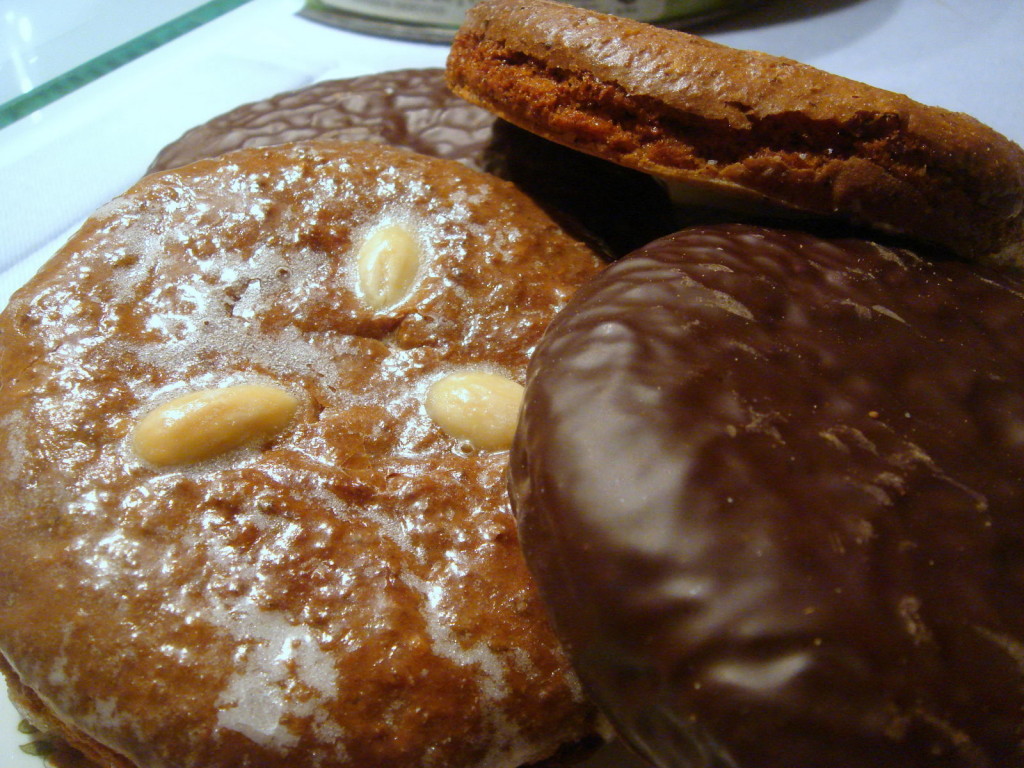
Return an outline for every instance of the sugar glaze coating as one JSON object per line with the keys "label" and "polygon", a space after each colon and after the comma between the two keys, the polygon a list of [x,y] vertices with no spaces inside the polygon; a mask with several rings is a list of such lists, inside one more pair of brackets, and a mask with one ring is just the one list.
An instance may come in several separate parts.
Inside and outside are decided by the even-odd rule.
{"label": "sugar glaze coating", "polygon": [[[72,736],[124,765],[169,766],[515,766],[540,759],[591,731],[592,715],[547,624],[518,548],[503,481],[508,452],[469,451],[432,423],[421,405],[429,384],[454,370],[487,370],[522,382],[528,356],[555,311],[599,265],[592,251],[567,236],[513,186],[447,161],[371,144],[315,143],[241,152],[150,177],[102,209],[13,301],[0,322],[3,355],[0,401],[0,645],[14,684],[35,696]],[[130,434],[142,415],[185,392],[243,384],[285,389],[300,401],[292,422],[269,439],[192,465],[151,466],[131,452]],[[353,256],[369,231],[397,221],[417,234],[423,259],[410,291],[395,305],[373,310],[360,296]]]}

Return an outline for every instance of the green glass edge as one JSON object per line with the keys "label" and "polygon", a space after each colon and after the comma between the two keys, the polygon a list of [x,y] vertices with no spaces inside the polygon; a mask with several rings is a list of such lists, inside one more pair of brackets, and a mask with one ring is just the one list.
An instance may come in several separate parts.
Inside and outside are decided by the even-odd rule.
{"label": "green glass edge", "polygon": [[166,22],[143,34],[138,36],[51,79],[0,106],[0,130],[110,72],[251,0],[214,0]]}

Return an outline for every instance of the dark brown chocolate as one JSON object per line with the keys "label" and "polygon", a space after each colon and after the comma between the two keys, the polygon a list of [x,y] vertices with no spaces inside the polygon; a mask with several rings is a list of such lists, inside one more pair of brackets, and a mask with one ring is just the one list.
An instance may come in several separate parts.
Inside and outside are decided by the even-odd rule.
{"label": "dark brown chocolate", "polygon": [[580,292],[552,326],[532,361],[524,413],[512,458],[511,489],[526,555],[577,668],[589,690],[634,747],[664,768],[1007,768],[1024,765],[1024,294],[1021,278],[918,257],[858,240],[824,240],[805,234],[735,225],[687,229],[609,267]]}
{"label": "dark brown chocolate", "polygon": [[402,147],[428,155],[457,160],[482,171],[482,153],[490,139],[494,115],[452,94],[445,85],[442,69],[408,69],[347,79],[320,82],[261,101],[243,105],[185,133],[180,139],[162,149],[148,170],[165,170],[241,148],[258,147],[308,140],[374,141]]}
{"label": "dark brown chocolate", "polygon": [[647,175],[565,148],[498,120],[492,114],[450,93],[445,83],[443,69],[400,70],[347,79],[326,81],[239,107],[193,129],[162,150],[149,168],[150,172],[169,169],[237,149],[309,140],[375,141],[409,149],[422,154],[457,160],[475,169],[489,171],[516,184],[565,225],[587,238],[608,256],[617,257],[677,228],[669,198],[664,188]]}

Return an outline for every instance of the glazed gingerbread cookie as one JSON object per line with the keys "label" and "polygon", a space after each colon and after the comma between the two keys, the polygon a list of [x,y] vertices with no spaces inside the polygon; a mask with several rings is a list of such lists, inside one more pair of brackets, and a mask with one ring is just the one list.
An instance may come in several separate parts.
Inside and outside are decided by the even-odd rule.
{"label": "glazed gingerbread cookie", "polygon": [[485,0],[471,9],[454,42],[448,61],[449,84],[456,93],[511,122],[554,141],[657,176],[679,189],[681,197],[767,212],[827,216],[944,247],[968,258],[1024,264],[1024,150],[970,116],[920,104],[907,97],[833,75],[788,59],[727,47],[680,31],[668,30],[547,0]]}
{"label": "glazed gingerbread cookie", "polygon": [[582,680],[627,740],[659,766],[774,768],[1005,768],[1024,765],[1019,715],[1024,705],[1022,570],[1024,554],[1024,283],[1019,276],[956,261],[934,262],[874,243],[740,225],[685,229],[615,263],[581,289],[552,325],[531,362],[523,414],[511,459],[511,489],[525,554]]}
{"label": "glazed gingerbread cookie", "polygon": [[507,454],[527,360],[547,324],[578,286],[600,269],[593,251],[568,236],[512,185],[458,164],[375,144],[327,142],[245,150],[149,177],[99,211],[12,301],[0,320],[3,387],[0,394],[0,649],[15,697],[30,714],[106,768],[473,766],[510,768],[544,759],[592,735],[595,718],[561,652],[522,560],[504,486]]}

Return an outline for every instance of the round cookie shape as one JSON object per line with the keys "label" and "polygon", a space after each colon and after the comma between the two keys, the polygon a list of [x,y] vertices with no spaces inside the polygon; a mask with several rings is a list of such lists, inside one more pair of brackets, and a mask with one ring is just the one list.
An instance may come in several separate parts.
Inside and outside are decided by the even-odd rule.
{"label": "round cookie shape", "polygon": [[594,699],[633,746],[659,766],[735,766],[739,768],[968,768],[1024,765],[1020,734],[1024,687],[1021,563],[1024,557],[1024,287],[1019,278],[954,262],[930,262],[862,240],[820,239],[809,234],[737,224],[686,229],[612,265],[580,291],[550,328],[530,365],[522,416],[511,458],[510,487],[524,552],[576,670]]}
{"label": "round cookie shape", "polygon": [[970,116],[920,104],[905,96],[846,79],[788,59],[728,47],[689,34],[545,0],[485,0],[471,9],[454,42],[447,64],[449,84],[456,93],[511,122],[554,141],[656,175],[679,187],[682,197],[744,208],[778,209],[838,219],[940,245],[967,257],[1024,264],[1024,150]]}
{"label": "round cookie shape", "polygon": [[406,148],[427,155],[452,159],[512,181],[544,207],[565,226],[581,232],[609,256],[618,257],[678,228],[670,199],[664,188],[646,175],[600,159],[569,150],[495,118],[493,114],[453,94],[446,86],[444,70],[437,68],[399,70],[318,83],[236,108],[192,129],[160,151],[148,170],[166,170],[232,150],[311,140],[370,141]]}
{"label": "round cookie shape", "polygon": [[131,768],[274,766],[516,766],[545,759],[592,734],[595,719],[547,621],[520,552],[505,489],[507,447],[473,442],[489,427],[486,408],[460,437],[451,435],[425,411],[426,392],[442,378],[476,372],[486,396],[492,380],[521,383],[529,356],[554,314],[601,263],[512,185],[459,164],[375,144],[323,142],[240,151],[147,178],[96,213],[0,315],[0,500],[0,650],[13,695],[30,716],[104,766]]}

